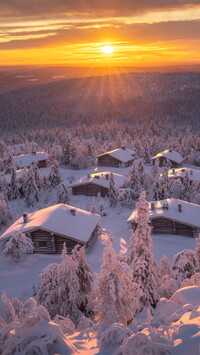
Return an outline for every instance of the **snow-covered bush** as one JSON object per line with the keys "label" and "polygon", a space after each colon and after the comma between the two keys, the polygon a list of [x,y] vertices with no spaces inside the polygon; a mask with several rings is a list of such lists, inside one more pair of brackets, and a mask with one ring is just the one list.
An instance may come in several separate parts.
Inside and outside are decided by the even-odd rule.
{"label": "snow-covered bush", "polygon": [[25,254],[32,254],[34,251],[34,246],[32,240],[24,234],[20,232],[18,232],[9,238],[5,243],[3,247],[2,253],[7,256],[11,256],[12,258],[15,262],[19,262]]}
{"label": "snow-covered bush", "polygon": [[107,328],[102,334],[100,338],[99,343],[100,351],[102,351],[107,348],[109,347],[118,346],[122,344],[123,340],[130,337],[133,333],[130,328],[127,327],[122,324],[119,323],[115,323]]}
{"label": "snow-covered bush", "polygon": [[184,279],[189,278],[197,272],[198,272],[198,262],[195,256],[195,254],[193,250],[185,249],[175,255],[174,258],[172,267],[172,271],[173,277],[179,281],[181,283]]}

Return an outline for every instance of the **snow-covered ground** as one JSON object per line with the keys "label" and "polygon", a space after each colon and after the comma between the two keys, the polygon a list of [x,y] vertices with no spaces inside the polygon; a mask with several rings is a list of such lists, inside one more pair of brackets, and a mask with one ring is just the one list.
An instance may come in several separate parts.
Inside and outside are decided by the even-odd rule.
{"label": "snow-covered ground", "polygon": [[[47,264],[60,261],[60,256],[50,255],[38,255],[36,254],[27,256],[25,261],[19,264],[14,264],[8,259],[4,257],[0,253],[0,295],[4,289],[10,297],[17,297],[23,300],[32,295],[32,284],[38,282],[38,275]],[[117,253],[125,253],[128,241],[131,235],[130,227],[127,223],[127,219],[132,214],[132,209],[123,208],[119,210],[116,208],[109,208],[108,201],[104,201],[109,215],[101,218],[100,226],[101,228],[99,238],[88,249],[86,255],[88,261],[96,273],[100,272],[100,267],[102,263],[102,257],[104,246],[104,242],[108,235],[112,237],[113,241],[113,246]],[[171,263],[175,254],[184,249],[194,249],[195,243],[195,239],[174,235],[153,235],[153,249],[155,258],[158,264],[162,255],[167,255]],[[72,178],[76,180],[89,173],[99,172],[109,170],[105,167],[99,167],[94,169],[80,170],[75,170],[60,168],[60,172],[64,183],[68,185]],[[84,209],[90,209],[93,197],[83,196],[71,196],[70,201],[71,205]],[[9,201],[9,205],[14,213],[15,220],[20,217],[24,211],[34,211],[34,208],[27,208],[23,200]],[[126,176],[131,168],[112,168],[112,171]],[[49,167],[38,170],[43,175],[48,175],[50,171]],[[49,199],[48,205],[56,204],[54,193]],[[151,173],[151,167],[146,165],[146,172]],[[95,202],[98,208],[98,200],[96,197]],[[0,232],[2,234],[6,228],[2,228]]]}
{"label": "snow-covered ground", "polygon": [[[156,309],[154,320],[156,322],[161,319],[174,319],[174,322],[169,331],[171,339],[170,342],[173,346],[173,354],[178,355],[187,355],[190,350],[189,347],[192,346],[194,351],[194,355],[198,355],[198,339],[197,335],[198,325],[197,310],[191,311],[194,307],[183,310],[185,306],[179,304],[179,300],[188,297],[186,303],[193,299],[197,299],[197,289],[187,291],[189,296],[182,291],[171,300],[160,301]],[[15,264],[8,258],[0,254],[0,296],[4,290],[9,298],[16,297],[24,302],[26,300],[33,295],[34,288],[39,282],[38,275],[48,264],[60,262],[60,255],[43,255],[35,254],[26,256],[22,262]],[[131,233],[127,220],[133,210],[126,208],[109,208],[107,200],[105,203],[108,215],[101,218],[99,238],[87,249],[86,256],[87,260],[97,274],[100,270],[105,241],[110,236],[113,241],[113,246],[117,253],[125,253]],[[66,335],[63,341],[55,342],[52,348],[52,353],[67,354],[100,354],[105,355],[113,353],[119,348],[119,344],[114,344],[104,349],[99,350],[96,333],[91,330],[85,332],[77,331],[70,335]],[[182,236],[172,235],[153,235],[153,250],[155,258],[158,263],[163,255],[167,255],[171,263],[175,254],[184,249],[194,249],[195,243],[195,239]],[[144,319],[138,320],[130,327],[129,331],[132,335],[124,346],[130,351],[135,336],[139,337],[147,335],[151,330],[149,326],[141,328],[142,332],[139,332],[135,325],[145,323],[145,314]],[[89,173],[93,173],[94,169],[74,171],[73,170],[61,168],[60,170],[64,183],[69,184],[73,179],[77,179]],[[92,203],[93,197],[77,196],[71,196],[70,201],[71,205],[84,209],[90,208]],[[15,213],[15,218],[19,218],[26,209],[27,213],[35,208],[27,208],[22,200],[10,201],[9,205]],[[161,338],[165,331],[166,325],[162,325],[157,329],[158,335],[154,335],[152,330],[151,338],[160,339],[162,344],[167,342]],[[6,317],[5,306],[0,298],[0,315],[4,320]],[[130,168],[118,169],[113,168],[112,171],[123,175],[127,174]],[[48,205],[55,204],[55,196],[53,192],[48,201]],[[50,168],[40,169],[40,174],[49,175]],[[122,330],[123,326],[118,325],[120,337],[126,330]],[[54,327],[54,322],[46,322],[45,327]],[[106,171],[108,168],[96,168],[94,172]],[[44,325],[41,325],[41,331],[38,324],[37,332],[44,331]],[[146,172],[150,173],[152,167],[146,166]],[[138,354],[144,354],[142,344]],[[156,346],[149,342],[149,349]],[[177,316],[178,312],[183,315],[182,318]],[[95,197],[95,202],[98,207],[98,199]],[[134,344],[141,344],[138,340]],[[0,231],[2,234],[5,228]],[[161,353],[157,351],[156,354]]]}

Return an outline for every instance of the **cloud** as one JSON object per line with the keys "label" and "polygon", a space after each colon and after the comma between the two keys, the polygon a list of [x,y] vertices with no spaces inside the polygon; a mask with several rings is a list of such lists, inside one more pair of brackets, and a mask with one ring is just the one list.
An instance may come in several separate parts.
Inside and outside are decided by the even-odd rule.
{"label": "cloud", "polygon": [[90,17],[97,16],[129,16],[134,14],[158,10],[162,10],[177,9],[185,7],[199,6],[199,0],[138,0],[140,1],[129,0],[65,0],[0,0],[0,16],[5,19],[5,17],[22,17],[47,16],[51,15],[56,16],[61,15],[76,15]]}
{"label": "cloud", "polygon": [[172,21],[149,24],[130,24],[119,22],[112,22],[102,23],[103,27],[98,28],[93,22],[88,23],[85,27],[85,23],[79,22],[71,24],[54,25],[51,30],[50,25],[48,30],[44,28],[32,31],[31,29],[24,31],[24,28],[18,28],[16,32],[9,33],[9,29],[7,29],[6,35],[7,41],[0,43],[0,50],[17,49],[24,49],[40,47],[54,47],[88,43],[96,43],[104,41],[111,41],[130,42],[133,46],[158,42],[173,41],[185,41],[185,45],[188,45],[187,41],[196,41],[200,40],[200,21]]}

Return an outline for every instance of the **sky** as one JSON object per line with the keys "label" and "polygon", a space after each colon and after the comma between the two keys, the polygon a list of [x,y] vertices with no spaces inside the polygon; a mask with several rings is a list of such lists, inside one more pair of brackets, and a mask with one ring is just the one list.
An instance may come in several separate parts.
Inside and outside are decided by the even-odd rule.
{"label": "sky", "polygon": [[[0,65],[57,65],[90,66],[151,66],[200,64],[200,0],[61,0],[0,0]],[[101,48],[105,46],[109,46],[113,49],[111,53],[104,53]]]}

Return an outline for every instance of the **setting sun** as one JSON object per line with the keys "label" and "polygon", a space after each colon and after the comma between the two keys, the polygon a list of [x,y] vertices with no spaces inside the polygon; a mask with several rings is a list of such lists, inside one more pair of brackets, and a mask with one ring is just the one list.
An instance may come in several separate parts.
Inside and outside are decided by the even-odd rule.
{"label": "setting sun", "polygon": [[101,47],[101,51],[105,54],[111,54],[114,50],[114,48],[112,46],[109,45]]}

